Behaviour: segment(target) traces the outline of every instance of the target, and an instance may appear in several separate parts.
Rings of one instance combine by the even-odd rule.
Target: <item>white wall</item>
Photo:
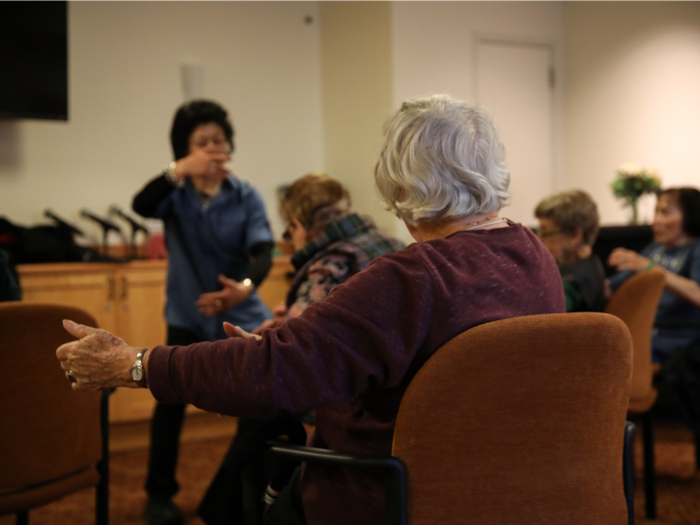
[[[113,202],[129,210],[132,195],[171,160],[168,133],[174,109],[183,101],[180,73],[181,63],[201,64],[204,72],[204,96],[221,102],[230,111],[236,131],[236,151],[232,167],[237,174],[257,186],[263,194],[276,235],[283,231],[276,207],[275,187],[306,172],[323,170],[320,59],[318,5],[314,2],[69,2],[70,121],[66,122],[32,121],[0,121],[0,214],[20,223],[32,224],[43,220],[42,211],[48,207],[96,234],[98,230],[77,215],[82,206],[103,214]],[[305,23],[306,16],[314,17],[312,24]]]
[[[555,64],[561,73],[562,21],[562,2],[396,2],[392,4],[393,76],[393,92],[394,106],[398,107],[403,100],[440,93],[446,93],[463,100],[473,100],[475,96],[475,46],[477,36],[486,36],[504,39],[551,44],[555,50]],[[555,177],[561,180],[562,164],[561,119],[555,116]],[[555,94],[555,115],[561,115],[561,94]],[[403,226],[397,224],[397,230],[403,239],[409,239]]]
[[[565,6],[566,114],[566,172],[569,186],[588,190],[599,204],[603,223],[625,223],[630,215],[612,195],[609,185],[614,178],[616,168],[628,161],[659,170],[663,186],[691,185],[700,186],[700,24],[700,3],[693,2],[566,2]],[[650,197],[641,210],[643,219],[652,220],[654,199]]]

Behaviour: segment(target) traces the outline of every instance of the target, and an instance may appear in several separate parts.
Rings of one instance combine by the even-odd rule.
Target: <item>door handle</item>
[[[116,297],[116,282],[114,277],[110,277],[109,282],[108,298],[106,299],[109,301],[114,301]]]

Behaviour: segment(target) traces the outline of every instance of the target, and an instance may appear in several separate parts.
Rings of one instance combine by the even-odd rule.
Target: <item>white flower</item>
[[[617,170],[622,174],[626,176],[632,176],[639,175],[647,170],[640,165],[628,162],[621,165]]]

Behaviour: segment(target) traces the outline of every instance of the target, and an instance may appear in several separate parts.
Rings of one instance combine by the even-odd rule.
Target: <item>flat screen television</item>
[[[0,118],[23,118],[68,120],[68,72],[67,1],[0,1]]]

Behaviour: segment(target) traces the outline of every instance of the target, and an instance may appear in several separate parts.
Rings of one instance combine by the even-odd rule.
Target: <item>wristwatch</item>
[[[242,283],[243,285],[249,288],[250,288],[251,294],[256,289],[255,285],[251,279],[249,278],[247,278],[242,281]]]
[[[138,353],[130,371],[131,378],[136,382],[139,387],[146,388],[147,384],[143,365],[142,360],[146,353],[150,349],[146,348],[147,349],[143,349]]]

